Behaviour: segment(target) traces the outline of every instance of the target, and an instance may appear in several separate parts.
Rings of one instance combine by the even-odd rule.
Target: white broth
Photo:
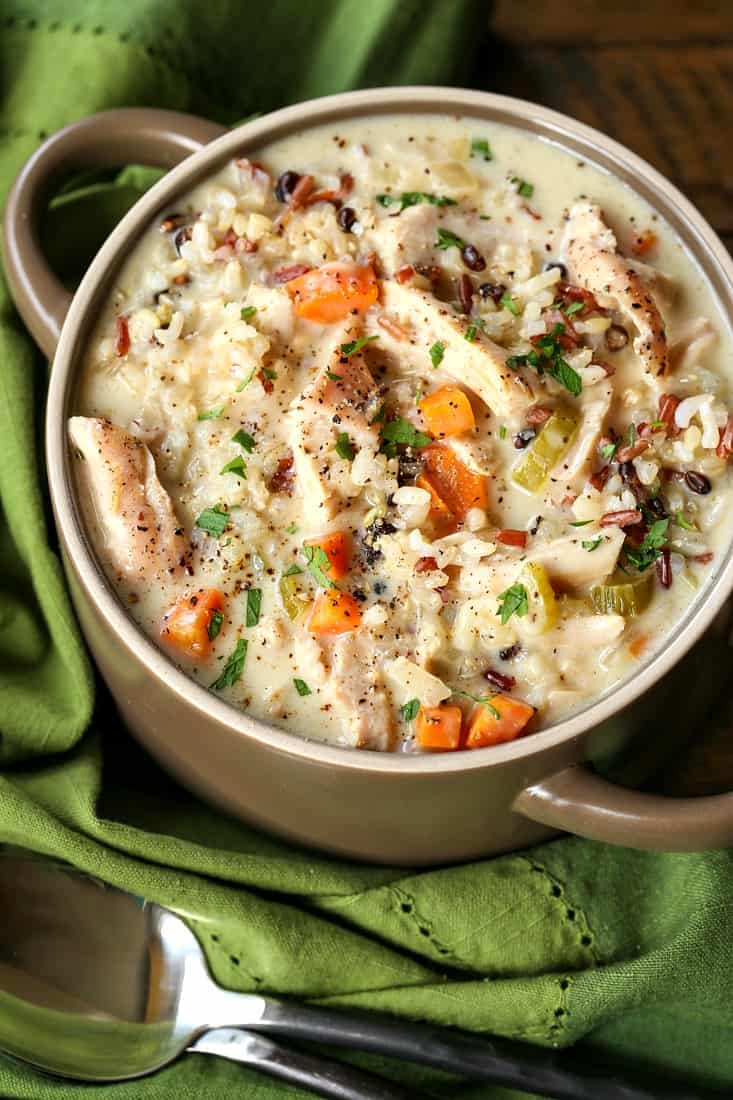
[[[263,148],[254,160],[232,161],[151,225],[120,273],[88,348],[78,403],[69,431],[76,471],[97,553],[120,598],[140,627],[187,673],[238,708],[292,732],[344,746],[412,752],[485,747],[530,734],[579,708],[633,673],[654,653],[710,575],[730,539],[731,333],[699,268],[661,217],[620,181],[555,146],[511,128],[454,117],[392,116],[316,128]]]

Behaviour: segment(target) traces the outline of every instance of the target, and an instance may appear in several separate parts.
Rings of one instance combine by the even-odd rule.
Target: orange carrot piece
[[[313,269],[286,283],[286,289],[294,304],[296,314],[302,318],[324,324],[340,321],[357,312],[361,312],[377,302],[379,293],[376,275],[371,266],[337,262]]]
[[[631,246],[631,250],[635,256],[642,257],[649,253],[658,243],[658,236],[654,231],[647,229],[635,237]]]
[[[323,570],[331,581],[340,580],[346,577],[350,571],[351,548],[349,536],[342,532],[334,532],[306,541],[305,546],[320,548],[328,557],[330,564],[328,568]]]
[[[458,749],[460,745],[462,714],[460,707],[442,704],[435,707],[420,707],[415,723],[415,732],[418,743],[422,749],[427,749],[448,751]]]
[[[189,596],[181,596],[163,617],[160,633],[161,639],[191,657],[204,657],[208,655],[211,645],[209,630],[214,612],[221,611],[224,605],[224,595],[217,589],[205,589]]]
[[[442,536],[453,533],[458,529],[458,522],[446,503],[440,496],[432,483],[425,476],[421,475],[416,479],[416,486],[425,489],[431,496],[430,513],[430,518],[438,533]]]
[[[469,399],[460,388],[447,385],[422,399],[418,405],[424,418],[429,432],[437,438],[462,435],[475,429],[475,418]]]
[[[645,634],[638,634],[631,642],[628,647],[629,654],[636,659],[640,659],[643,655],[648,646],[651,638]]]
[[[308,622],[308,629],[312,632],[318,634],[338,634],[347,633],[358,629],[361,623],[361,613],[358,602],[348,593],[329,589],[318,594],[314,603]]]
[[[495,745],[513,740],[522,732],[534,714],[534,708],[527,704],[508,695],[495,695],[490,700],[490,705],[499,715],[498,719],[488,706],[479,703],[469,718],[465,747],[471,749]]]
[[[500,529],[496,535],[496,540],[502,544],[516,547],[525,548],[527,541],[527,532],[516,529]]]
[[[450,446],[438,444],[426,447],[419,453],[423,463],[423,477],[433,488],[447,508],[459,521],[463,521],[468,511],[473,507],[486,508],[488,504],[488,495],[486,478],[471,471],[457,456]]]

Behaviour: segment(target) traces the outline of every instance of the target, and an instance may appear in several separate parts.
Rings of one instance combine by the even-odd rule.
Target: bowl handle
[[[733,793],[690,797],[667,797],[619,787],[595,773],[590,767],[581,764],[572,766],[522,790],[513,803],[515,812],[548,826],[588,838],[637,849],[668,851],[698,851],[733,846]]]
[[[53,356],[72,297],[51,270],[40,248],[40,228],[46,207],[55,189],[62,180],[81,170],[120,166],[130,163],[169,168],[225,132],[225,128],[206,120],[178,112],[144,108],[125,108],[102,112],[72,124],[47,139],[27,161],[9,193],[3,217],[3,241],[5,270],[12,297],[23,319],[37,343],[50,360]]]

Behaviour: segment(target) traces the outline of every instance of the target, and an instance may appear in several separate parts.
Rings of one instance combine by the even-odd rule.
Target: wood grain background
[[[481,60],[481,84],[484,88],[536,101],[575,117],[609,134],[652,163],[694,202],[733,251],[733,0],[619,0],[497,0],[490,15],[490,40]],[[695,732],[685,753],[670,766],[659,782],[668,793],[693,794],[733,790],[733,706],[733,702]]]

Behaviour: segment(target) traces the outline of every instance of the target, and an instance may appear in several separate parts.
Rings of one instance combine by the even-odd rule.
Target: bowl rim
[[[198,712],[202,721],[213,721],[239,735],[263,743],[284,756],[307,758],[310,763],[354,771],[417,775],[478,770],[536,756],[586,734],[631,705],[679,661],[711,623],[733,590],[733,556],[730,545],[705,589],[692,600],[663,647],[640,670],[574,714],[526,738],[473,752],[424,754],[379,753],[328,744],[277,728],[236,708],[184,673],[143,631],[127,613],[96,560],[76,498],[66,438],[66,421],[80,361],[78,353],[88,338],[89,314],[96,300],[107,293],[109,281],[155,215],[177,195],[202,181],[235,154],[241,155],[299,130],[360,116],[393,115],[447,115],[509,125],[526,131],[567,151],[572,150],[640,193],[667,219],[664,207],[686,231],[685,241],[733,330],[733,260],[712,228],[681,192],[646,161],[603,133],[568,116],[528,101],[494,93],[439,86],[407,86],[340,93],[281,108],[234,128],[182,161],[140,198],[110,234],[88,268],[74,296],[61,333],[50,376],[46,416],[46,454],[51,497],[59,534],[87,599],[91,600],[109,632],[146,667],[147,672]],[[643,192],[658,196],[656,202]]]

